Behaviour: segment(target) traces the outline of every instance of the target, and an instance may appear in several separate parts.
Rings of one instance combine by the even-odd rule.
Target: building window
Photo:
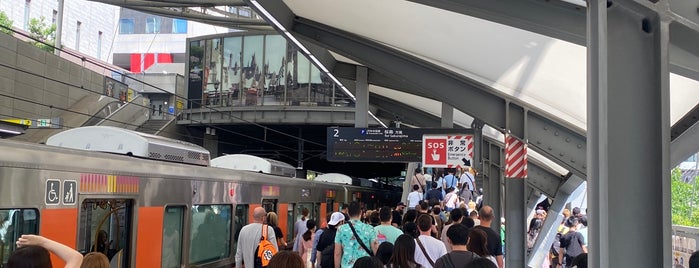
[[[119,33],[122,34],[133,34],[134,32],[134,19],[120,19],[119,29]]]
[[[101,59],[101,51],[102,45],[103,33],[102,31],[98,31],[97,48],[97,58],[100,59]]]
[[[79,51],[80,45],[80,40],[81,24],[83,24],[79,21],[77,21],[76,34],[76,39],[75,50]]]
[[[161,22],[161,18],[159,17],[150,17],[146,19],[146,33],[158,33],[160,32]]]
[[[251,13],[249,9],[245,8],[242,8],[238,9],[238,15],[242,17],[249,17],[247,18],[251,17]]]
[[[173,19],[172,29],[172,33],[187,33],[187,20],[179,19]]]
[[[24,20],[24,30],[28,30],[29,29],[30,11],[31,0],[27,0],[25,1]]]

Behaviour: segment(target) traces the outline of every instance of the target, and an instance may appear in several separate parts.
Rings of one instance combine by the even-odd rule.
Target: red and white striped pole
[[[505,139],[505,160],[506,164],[505,173],[505,177],[512,178],[527,178],[527,144],[523,141],[511,135],[506,134]]]

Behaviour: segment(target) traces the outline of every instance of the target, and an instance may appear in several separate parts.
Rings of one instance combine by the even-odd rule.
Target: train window
[[[267,212],[273,212],[278,213],[277,209],[278,199],[263,199],[262,202],[262,206],[265,210]]]
[[[229,257],[231,250],[230,246],[231,228],[232,224],[231,219],[232,205],[194,205],[192,209],[190,222],[191,222],[189,256],[189,260],[190,264],[198,264],[215,261]]]
[[[177,268],[181,267],[182,247],[182,241],[185,207],[183,206],[167,206],[164,213],[163,224],[162,260],[161,263],[163,268]]]
[[[80,210],[78,235],[78,250],[84,253],[93,252],[95,251],[104,253],[110,260],[112,267],[129,267],[132,253],[131,249],[132,239],[131,241],[133,209],[133,200],[123,199],[87,199],[82,202]]]
[[[311,215],[313,215],[311,218],[315,220],[318,225],[321,221],[320,216],[320,203],[315,203],[313,204],[313,208],[311,211]]]
[[[0,267],[7,263],[7,261],[12,252],[16,249],[15,241],[23,234],[38,234],[38,211],[35,209],[0,209]]]
[[[248,217],[249,205],[236,205],[236,209],[235,213],[234,224],[235,229],[234,236],[234,240],[232,245],[233,249],[234,250],[231,251],[236,252],[237,248],[237,243],[239,235],[239,232],[243,226],[247,224],[248,220]]]
[[[326,199],[326,213],[331,214],[333,211],[334,213],[334,199]]]

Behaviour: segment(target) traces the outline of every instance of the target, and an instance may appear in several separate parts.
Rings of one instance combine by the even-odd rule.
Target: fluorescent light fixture
[[[323,73],[329,73],[328,69],[322,64],[321,63],[315,56],[311,54],[309,57],[312,61],[316,63],[317,67],[318,65],[319,67]]]
[[[16,135],[22,134],[22,132],[6,129],[0,128],[0,132],[5,133]]]
[[[387,126],[380,120],[370,111],[368,111],[369,115],[376,121],[385,128],[387,128]]]

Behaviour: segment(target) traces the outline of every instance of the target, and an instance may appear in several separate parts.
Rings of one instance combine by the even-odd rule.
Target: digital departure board
[[[350,162],[420,162],[422,153],[422,138],[423,134],[470,134],[474,132],[470,129],[425,129],[403,128],[363,128],[341,127],[329,127],[327,130],[327,161]]]

